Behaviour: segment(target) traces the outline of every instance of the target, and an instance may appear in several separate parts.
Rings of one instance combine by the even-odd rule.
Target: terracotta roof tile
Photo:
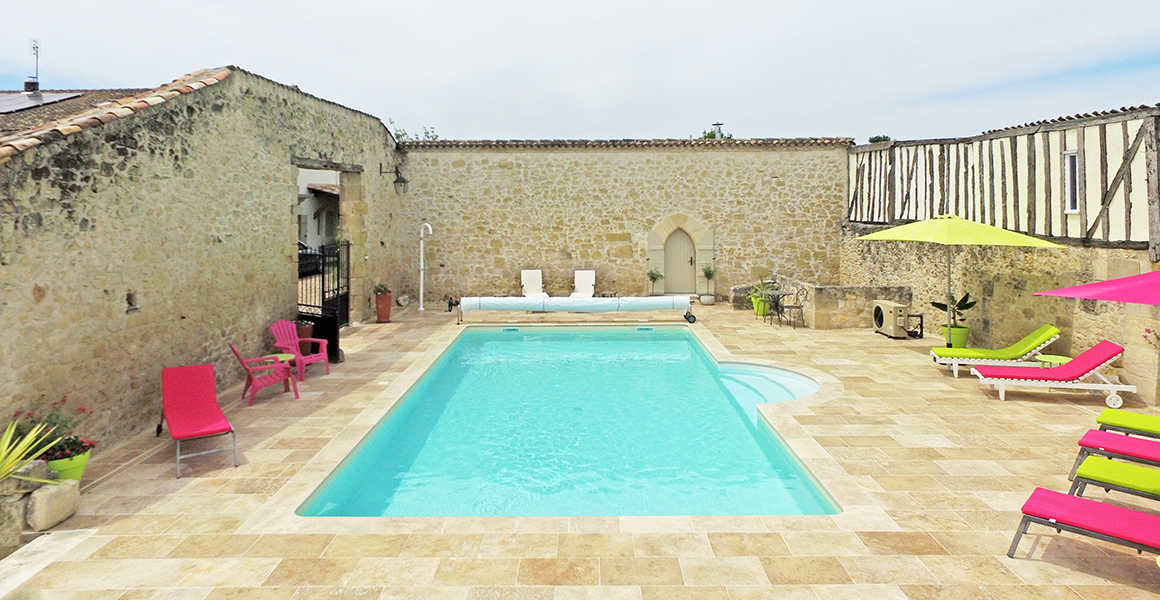
[[[1065,116],[1026,123],[1025,124],[984,131],[983,135],[993,134],[1006,131],[1019,130],[1051,124],[1112,116],[1127,115],[1138,112],[1155,112],[1156,108],[1160,108],[1160,103],[1154,106],[1144,105],[1101,111],[1097,111],[1090,113],[1083,113],[1069,116]]]
[[[166,85],[150,90],[59,90],[80,93],[83,100],[71,99],[54,104],[18,112],[19,118],[0,115],[0,149],[5,163],[13,155],[41,143],[130,116],[140,110],[163,103],[184,93],[188,93],[222,81],[231,73],[234,67],[226,67],[219,69],[198,71],[177,79]]]
[[[307,189],[313,191],[320,192],[337,196],[340,195],[341,187],[335,184],[326,184],[312,183],[307,185]]]
[[[554,148],[590,148],[595,149],[616,148],[669,147],[705,148],[756,148],[779,147],[833,146],[848,147],[854,142],[852,138],[758,138],[756,139],[653,139],[635,140],[631,139],[613,140],[421,140],[400,142],[399,146],[407,150],[476,148],[515,149]]]

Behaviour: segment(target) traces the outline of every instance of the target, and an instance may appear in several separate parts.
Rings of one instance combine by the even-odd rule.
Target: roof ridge
[[[44,143],[129,116],[144,108],[160,104],[184,94],[190,93],[217,83],[227,78],[235,67],[223,67],[214,69],[201,69],[180,77],[165,85],[99,105],[29,129],[0,136],[0,166],[20,153]],[[141,88],[114,88],[110,91],[121,89],[132,91]]]
[[[1110,116],[1130,114],[1136,112],[1148,111],[1160,108],[1160,104],[1154,105],[1143,105],[1114,109],[1069,115],[1029,122],[1021,125],[1004,127],[983,131],[981,135],[988,135],[1001,132],[1028,128],[1057,123],[1083,120]]]
[[[600,140],[570,139],[520,140],[411,140],[398,143],[405,149],[470,148],[490,147],[501,148],[535,148],[560,147],[583,148],[642,147],[755,147],[778,146],[830,146],[835,145],[848,146],[853,143],[853,139],[844,137],[816,137],[812,138],[769,138],[685,139],[666,138],[660,139],[622,139]]]

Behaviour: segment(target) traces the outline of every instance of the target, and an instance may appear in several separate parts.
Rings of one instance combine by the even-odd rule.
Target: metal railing
[[[350,242],[344,241],[299,251],[298,310],[300,314],[336,317],[340,326],[349,325],[350,253]]]

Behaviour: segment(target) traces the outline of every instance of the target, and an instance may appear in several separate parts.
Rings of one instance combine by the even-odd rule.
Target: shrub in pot
[[[969,326],[960,324],[964,317],[963,312],[976,306],[977,302],[970,300],[969,293],[965,293],[963,297],[957,300],[952,295],[949,304],[942,302],[930,302],[931,307],[950,314],[950,329],[948,334],[948,325],[941,325],[940,329],[943,337],[947,342],[947,347],[966,347],[969,334]]]
[[[374,286],[373,291],[375,298],[377,323],[389,323],[392,304],[392,293],[384,283],[379,283]]]

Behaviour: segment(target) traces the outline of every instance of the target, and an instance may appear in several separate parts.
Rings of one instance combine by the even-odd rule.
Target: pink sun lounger
[[[979,377],[980,382],[998,389],[1000,400],[1005,400],[1005,388],[1009,385],[1032,387],[1051,387],[1073,389],[1100,390],[1109,392],[1106,402],[1109,407],[1119,408],[1124,400],[1115,392],[1136,392],[1136,386],[1113,383],[1098,371],[1118,358],[1125,352],[1122,347],[1109,341],[1104,340],[1063,365],[1049,368],[993,366],[979,366],[972,368],[971,373]]]
[[[1026,533],[1030,523],[1037,523],[1054,529],[1058,532],[1067,531],[1134,548],[1139,552],[1147,551],[1160,554],[1160,516],[1040,488],[1036,488],[1022,507],[1023,517],[1006,556],[1013,558],[1022,536]]]
[[[1160,441],[1146,439],[1100,430],[1090,430],[1077,442],[1080,447],[1079,453],[1068,478],[1072,480],[1077,469],[1086,457],[1093,455],[1108,457],[1153,466],[1160,467]]]

